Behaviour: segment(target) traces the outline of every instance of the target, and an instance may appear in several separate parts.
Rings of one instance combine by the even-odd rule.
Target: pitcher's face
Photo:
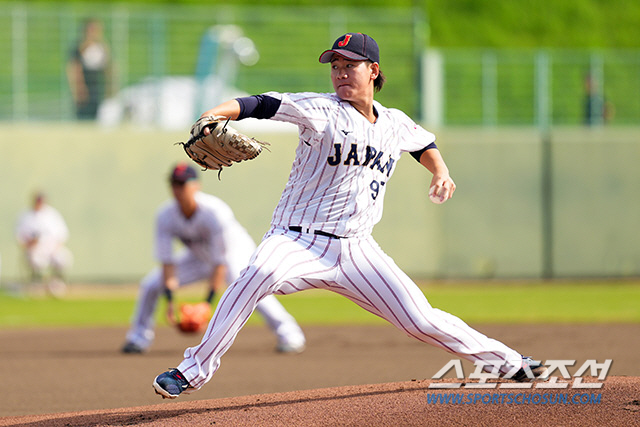
[[[353,61],[336,54],[335,53],[331,63],[331,78],[334,89],[337,95],[342,99],[346,101],[359,102],[365,99],[373,98],[373,83],[377,77],[379,72],[379,64],[368,61]]]

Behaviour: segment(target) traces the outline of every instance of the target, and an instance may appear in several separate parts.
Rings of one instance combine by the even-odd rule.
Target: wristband
[[[212,301],[215,295],[215,291],[214,290],[210,290],[206,298],[206,302],[210,304],[211,304]]]
[[[171,289],[167,288],[165,288],[164,293],[166,297],[167,301],[171,302],[173,298],[173,294]]]

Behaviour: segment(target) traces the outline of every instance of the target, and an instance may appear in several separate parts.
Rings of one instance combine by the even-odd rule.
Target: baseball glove
[[[206,169],[220,170],[224,167],[230,167],[233,163],[256,158],[268,144],[243,135],[228,125],[229,120],[219,116],[206,116],[200,118],[192,127],[190,133],[190,139],[185,143],[180,142],[188,156],[199,165]],[[205,127],[211,131],[209,135],[204,134]]]
[[[180,331],[186,333],[193,333],[198,332],[206,328],[211,316],[211,309],[209,303],[204,302],[196,304],[182,304],[180,308],[180,317],[177,326]]]

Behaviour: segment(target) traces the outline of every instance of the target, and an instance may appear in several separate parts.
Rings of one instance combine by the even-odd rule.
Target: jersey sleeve
[[[31,238],[35,237],[35,231],[31,225],[29,220],[29,216],[27,212],[24,212],[18,219],[15,231],[15,236],[19,243],[24,244]]]
[[[435,142],[436,138],[434,134],[424,129],[405,114],[398,110],[390,110],[394,121],[398,124],[398,134],[400,142],[400,148],[402,152],[416,152],[424,149]]]
[[[328,118],[333,110],[337,108],[337,101],[328,94],[322,94],[306,92],[307,93],[285,93],[269,92],[264,95],[266,95],[280,100],[280,105],[276,113],[272,118],[273,120],[291,123],[297,125],[300,137],[309,145],[313,145],[321,142],[322,135],[329,122]]]
[[[155,231],[155,254],[158,261],[163,264],[171,264],[174,262],[173,257],[173,253],[172,240],[173,238],[170,227],[170,220],[168,217],[168,213],[166,210],[162,210],[157,215]]]

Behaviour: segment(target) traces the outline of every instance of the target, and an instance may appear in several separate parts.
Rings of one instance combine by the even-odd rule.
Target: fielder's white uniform
[[[417,125],[401,111],[386,108],[374,101],[378,121],[372,124],[349,103],[332,94],[301,93],[297,94],[281,94],[272,92],[264,94],[281,101],[272,119],[297,124],[299,131],[299,142],[289,179],[273,215],[271,226],[253,256],[248,267],[223,295],[200,345],[186,349],[183,360],[177,368],[195,389],[202,387],[218,369],[221,356],[225,353],[259,301],[271,294],[288,294],[307,289],[326,289],[345,296],[366,310],[387,320],[410,336],[469,360],[505,361],[501,371],[505,373],[522,365],[522,355],[503,344],[476,331],[454,316],[432,307],[418,287],[380,248],[369,233],[381,217],[386,183],[391,176],[402,153],[421,150],[434,141],[436,137]],[[316,234],[317,230],[335,235],[339,238]],[[292,231],[289,227],[302,228],[302,232]]]
[[[73,258],[71,253],[65,245],[69,236],[69,230],[62,216],[57,209],[44,203],[39,209],[31,209],[21,214],[18,220],[16,228],[16,237],[19,243],[25,247],[27,260],[34,273],[42,275],[47,268],[52,268],[59,274],[71,265]],[[25,246],[31,239],[37,239],[36,243],[29,247]]]
[[[246,230],[236,220],[230,207],[217,197],[200,192],[195,195],[197,208],[193,216],[188,219],[183,215],[177,201],[172,199],[161,206],[157,214],[155,248],[156,257],[161,264],[175,264],[177,278],[181,286],[187,285],[209,278],[216,265],[224,264],[227,268],[227,283],[233,282],[247,264],[256,246]],[[127,340],[143,348],[148,348],[154,337],[154,314],[158,299],[164,290],[161,269],[157,267],[141,280],[139,294],[131,328],[127,334]],[[277,336],[279,344],[297,346],[305,345],[305,336],[296,321],[273,295],[263,299],[256,308]],[[173,249],[173,239],[178,239],[184,245],[184,249],[174,256]]]

